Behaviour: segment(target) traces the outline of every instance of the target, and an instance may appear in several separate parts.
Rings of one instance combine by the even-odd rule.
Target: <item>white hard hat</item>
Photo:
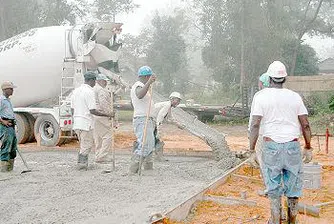
[[[101,73],[97,75],[96,80],[102,80],[109,81],[108,77],[105,75]]]
[[[180,93],[178,92],[172,92],[169,97],[170,99],[175,98],[179,98],[181,101],[182,98]]]
[[[269,65],[267,72],[268,76],[274,78],[283,78],[287,76],[286,68],[284,64],[282,62],[278,61],[275,61]]]

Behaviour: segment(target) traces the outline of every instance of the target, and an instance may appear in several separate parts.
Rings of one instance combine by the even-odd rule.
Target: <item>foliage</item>
[[[312,95],[308,96],[304,101],[307,106],[312,109],[314,115],[322,115],[331,113],[331,107],[330,105],[332,104],[334,97],[334,92],[329,93],[327,92],[318,92],[316,93],[312,93]]]
[[[303,76],[310,75],[314,75],[318,74],[319,70],[318,64],[319,60],[314,49],[308,45],[306,44],[301,43],[299,46],[297,57],[297,61],[295,71],[295,75]],[[290,42],[285,43],[283,46],[283,52],[282,56],[286,62],[292,61],[294,43],[290,41]]]
[[[148,49],[149,46],[152,41],[152,39],[151,32],[147,29],[143,29],[140,33],[140,34],[136,36],[129,34],[127,34],[123,35],[122,40],[123,46],[122,53],[123,51],[121,60],[134,71],[135,71],[140,67],[145,64],[147,64],[146,61],[146,57]]]
[[[194,10],[197,10],[200,18],[199,22],[206,44],[202,52],[203,61],[208,68],[212,69],[213,73],[213,78],[220,83],[240,83],[241,67],[245,72],[245,85],[255,83],[259,75],[265,71],[269,63],[275,60],[281,60],[287,65],[288,69],[294,71],[298,74],[308,75],[313,74],[318,70],[316,66],[317,59],[313,51],[309,46],[302,44],[301,39],[305,33],[320,33],[328,35],[332,34],[332,30],[328,32],[333,21],[329,16],[333,11],[332,1],[321,1],[303,0],[299,1],[289,0],[256,0],[248,1],[244,0],[226,1],[200,0],[194,0]],[[296,68],[294,68],[294,61],[296,57]]]
[[[96,17],[102,21],[115,21],[115,16],[119,14],[124,12],[127,13],[131,12],[136,8],[139,6],[132,1],[134,0],[95,0],[93,5],[97,8]]]
[[[0,40],[5,39],[20,33],[35,27],[68,24],[73,24],[77,15],[83,15],[83,12],[79,13],[78,6],[73,3],[69,3],[65,0],[45,0],[41,1],[37,0],[0,0]]]
[[[333,94],[328,103],[328,106],[331,112],[334,112],[334,96]]]
[[[159,79],[163,84],[163,91],[168,94],[172,91],[179,91],[182,93],[186,92],[185,88],[188,77],[187,65],[186,50],[186,45],[182,34],[186,26],[182,12],[180,12],[175,16],[160,16],[157,12],[152,21],[153,29],[152,42],[149,46],[147,53],[147,58]]]

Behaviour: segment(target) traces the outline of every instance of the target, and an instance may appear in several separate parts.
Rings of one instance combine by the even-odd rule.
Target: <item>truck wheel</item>
[[[25,115],[28,121],[30,131],[30,135],[27,141],[28,142],[33,142],[35,141],[34,130],[34,124],[36,119],[30,114],[28,113],[23,114]]]
[[[16,125],[16,132],[17,140],[18,144],[22,144],[26,143],[31,133],[31,128],[30,130],[28,120],[24,114],[22,113],[15,113]]]
[[[43,146],[51,146],[49,147],[60,145],[63,143],[63,139],[60,138],[61,134],[61,131],[59,125],[52,115],[41,115],[39,116],[38,116],[35,122],[34,129],[34,134],[36,139],[39,137],[37,137],[40,133],[40,144]]]

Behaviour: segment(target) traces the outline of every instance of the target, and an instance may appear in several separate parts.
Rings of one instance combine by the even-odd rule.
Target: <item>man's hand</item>
[[[11,121],[5,120],[1,120],[1,122],[4,126],[9,127],[11,127],[13,125]]]
[[[306,148],[305,147],[303,151],[302,158],[304,163],[308,163],[312,161],[313,155],[312,151],[314,150],[310,147]]]
[[[257,168],[259,167],[259,163],[257,159],[256,152],[254,150],[251,150],[247,152],[250,153],[249,160],[248,162],[251,167]]]
[[[155,82],[156,80],[156,75],[152,74],[154,75],[151,75],[148,81],[149,84],[151,84]]]

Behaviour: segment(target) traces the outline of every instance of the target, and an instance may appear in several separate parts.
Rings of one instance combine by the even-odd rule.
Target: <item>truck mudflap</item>
[[[209,126],[197,119],[197,117],[186,112],[180,108],[172,108],[172,116],[179,128],[186,130],[192,134],[198,137],[204,141],[211,147],[213,153],[213,157],[216,161],[220,161],[220,165],[222,169],[228,169],[234,166],[237,162],[236,158],[235,153],[230,150],[225,139],[225,134],[224,134]],[[154,101],[158,102],[162,101],[166,101],[167,99],[157,93],[153,94]]]

